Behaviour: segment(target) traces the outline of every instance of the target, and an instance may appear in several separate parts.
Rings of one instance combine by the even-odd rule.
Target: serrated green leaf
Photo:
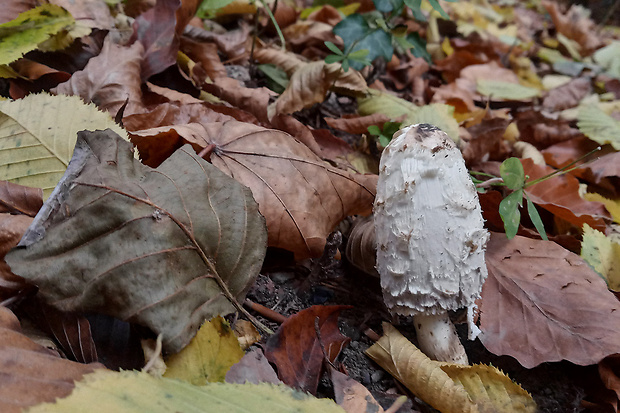
[[[545,229],[540,216],[535,206],[526,193],[524,193],[527,201],[528,214],[532,222],[543,240],[548,241],[548,237],[547,237]]]
[[[505,160],[500,166],[500,174],[504,182],[509,189],[516,190],[522,188],[524,184],[525,178],[524,170],[521,162],[518,158],[512,157]]]
[[[16,19],[0,25],[0,64],[8,64],[22,57],[24,54],[37,48],[39,44],[48,40],[54,35],[64,30],[68,31],[75,23],[75,21],[71,14],[61,7],[51,4],[45,4],[19,14]]]
[[[504,223],[505,232],[508,239],[512,239],[518,231],[520,220],[520,215],[519,206],[522,204],[523,190],[519,189],[509,195],[500,202],[499,209],[499,213]]]
[[[515,83],[493,80],[479,79],[477,82],[477,92],[485,96],[489,96],[492,98],[512,100],[527,100],[540,95],[540,91],[537,89],[528,87]]]
[[[5,259],[13,271],[39,287],[38,296],[62,311],[101,313],[142,325],[163,336],[164,350],[177,353],[191,340],[203,320],[241,308],[239,304],[260,269],[266,248],[267,238],[265,223],[250,190],[199,157],[189,145],[178,149],[156,169],[149,168],[133,157],[133,146],[110,130],[91,132],[80,132],[69,168],[56,192],[42,207],[43,214],[23,237],[21,246],[8,253]]]
[[[342,56],[344,56],[344,53],[333,43],[329,41],[324,42],[324,43],[329,50],[330,50],[337,55]]]
[[[85,411],[92,413],[171,413],[225,412],[230,413],[316,413],[344,413],[343,409],[329,399],[318,399],[310,395],[283,385],[261,384],[244,384],[214,383],[203,386],[194,386],[181,381],[163,378],[155,378],[144,372],[129,371],[117,372],[100,369],[93,373],[85,375],[68,397],[30,408],[27,413],[81,413]]]
[[[127,133],[106,113],[100,111],[95,105],[84,103],[78,96],[52,95],[43,93],[33,95],[14,101],[0,101],[0,179],[27,186],[42,188],[45,197],[49,196],[64,173],[73,153],[78,131],[110,128],[127,140]]]
[[[608,115],[596,106],[582,106],[578,110],[578,121],[577,125],[579,130],[592,140],[600,144],[611,144],[616,150],[620,150],[620,122]]]

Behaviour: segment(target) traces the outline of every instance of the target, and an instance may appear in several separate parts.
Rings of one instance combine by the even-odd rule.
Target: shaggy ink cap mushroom
[[[447,311],[465,307],[472,309],[487,276],[484,253],[489,234],[483,226],[483,219],[476,189],[468,173],[461,153],[447,134],[432,125],[422,124],[405,127],[397,132],[382,154],[374,210],[377,251],[377,270],[380,274],[384,300],[392,314],[412,315],[417,328],[422,317],[433,316],[442,324],[447,321]]]

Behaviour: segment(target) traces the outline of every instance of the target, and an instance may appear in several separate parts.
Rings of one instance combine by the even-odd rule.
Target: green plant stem
[[[281,47],[284,51],[285,49],[285,40],[281,30],[271,10],[268,5],[263,1],[265,0],[259,0],[265,9],[269,17],[274,25],[279,38],[281,43]]]
[[[586,158],[592,154],[602,149],[600,146],[599,146],[576,160],[550,174],[544,176],[535,180],[527,182],[524,184],[523,188],[525,188],[536,184],[542,182],[555,176],[560,176],[582,167],[596,160],[594,159],[579,165],[576,165],[577,163]]]
[[[494,177],[486,181],[476,184],[476,188],[487,188],[492,186],[496,186],[505,185],[503,179],[500,177]]]

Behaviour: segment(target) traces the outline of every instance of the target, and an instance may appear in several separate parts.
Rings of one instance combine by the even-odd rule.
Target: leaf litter
[[[353,409],[387,408],[405,391],[361,354],[372,343],[362,332],[390,318],[383,306],[377,280],[348,265],[373,271],[374,249],[370,227],[350,236],[350,214],[369,214],[377,176],[359,171],[373,171],[388,123],[434,122],[458,141],[470,169],[499,176],[500,163],[511,155],[521,158],[527,179],[534,180],[580,158],[601,143],[599,158],[570,173],[526,188],[551,241],[538,241],[538,225],[522,214],[515,239],[496,233],[488,248],[488,265],[491,272],[479,308],[483,340],[466,344],[471,359],[498,365],[534,396],[542,412],[617,407],[617,300],[603,280],[577,256],[587,224],[606,237],[603,254],[583,240],[591,264],[601,275],[611,274],[606,249],[618,234],[616,132],[620,97],[614,51],[619,41],[609,25],[598,29],[578,5],[567,8],[552,2],[474,5],[464,1],[443,4],[451,21],[396,16],[401,25],[427,41],[423,58],[416,49],[391,48],[374,26],[372,41],[384,46],[373,54],[391,60],[384,65],[376,61],[371,71],[340,71],[338,64],[325,65],[325,55],[352,42],[341,29],[362,16],[352,7],[280,5],[273,11],[287,41],[285,52],[262,42],[275,34],[275,28],[258,10],[261,41],[254,44],[250,14],[220,22],[194,17],[199,1],[160,0],[94,7],[78,2],[65,7],[75,19],[112,32],[85,35],[53,61],[49,52],[71,38],[56,32],[49,43],[26,57],[33,63],[67,71],[57,79],[72,77],[52,90],[61,94],[76,95],[108,112],[128,129],[148,170],[126,154],[97,165],[93,185],[79,171],[62,180],[55,201],[45,204],[19,247],[3,263],[0,286],[4,303],[10,304],[25,323],[26,304],[38,286],[36,298],[63,309],[48,320],[53,335],[66,334],[66,341],[56,338],[68,358],[78,358],[80,346],[88,350],[89,335],[79,339],[85,321],[62,311],[100,311],[162,333],[166,354],[186,346],[204,320],[234,310],[249,289],[249,297],[295,320],[294,315],[319,304],[353,305],[333,318],[328,335],[309,320],[300,331],[299,348],[326,346],[325,340],[340,329],[353,339],[330,368],[335,386],[366,400]],[[14,246],[40,207],[11,199],[21,190],[17,185],[2,194],[4,252]],[[30,91],[46,89],[44,82],[29,84],[26,59],[2,68],[5,96],[19,99]],[[249,217],[246,207],[233,209],[228,198],[220,194],[220,208],[206,213],[199,200],[215,188],[253,205],[254,225],[239,217]],[[497,205],[509,192],[490,189],[480,197],[489,229],[504,231]],[[196,179],[175,179],[172,186],[141,187],[160,167],[172,175],[198,163],[203,169]],[[284,94],[267,88],[275,71],[257,74],[251,58],[280,67],[289,80]],[[138,178],[101,186],[100,178],[118,175],[119,165]],[[152,254],[170,258],[142,268],[130,255]],[[188,203],[162,206],[158,200],[181,191]],[[200,227],[211,215],[229,223],[220,231]],[[430,411],[428,405],[414,398],[398,411]],[[254,12],[257,8],[232,3],[221,14]],[[245,251],[239,238],[251,233],[259,249]],[[317,390],[322,395],[331,394],[330,382],[319,376]],[[28,8],[9,0],[9,19]],[[352,377],[337,386],[334,366]],[[191,243],[192,231],[208,233],[204,242]],[[315,351],[312,370],[322,370],[321,352]],[[406,319],[397,327],[415,343]],[[183,254],[202,250],[206,259],[186,259]],[[128,231],[131,221],[147,223],[142,231]],[[269,235],[256,229],[264,215]],[[273,378],[265,364],[251,364]],[[285,328],[260,318],[284,335]],[[356,251],[339,262],[340,251]],[[267,239],[271,247],[261,270]],[[178,299],[181,303],[168,309],[164,303]],[[564,83],[553,83],[553,76],[564,76]],[[280,367],[280,380],[291,367]],[[102,273],[115,282],[100,282]]]

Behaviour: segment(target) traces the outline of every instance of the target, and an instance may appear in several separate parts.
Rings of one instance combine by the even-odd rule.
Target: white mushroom
[[[484,252],[489,233],[484,229],[480,205],[475,187],[469,176],[461,153],[447,134],[430,124],[408,126],[397,132],[382,154],[374,211],[377,251],[377,269],[381,277],[384,300],[392,314],[412,316],[417,333],[420,349],[435,360],[468,364],[467,357],[454,326],[449,319],[447,311],[468,306],[470,321],[470,339],[473,326],[471,316],[475,299],[479,297],[482,286],[487,274]]]

